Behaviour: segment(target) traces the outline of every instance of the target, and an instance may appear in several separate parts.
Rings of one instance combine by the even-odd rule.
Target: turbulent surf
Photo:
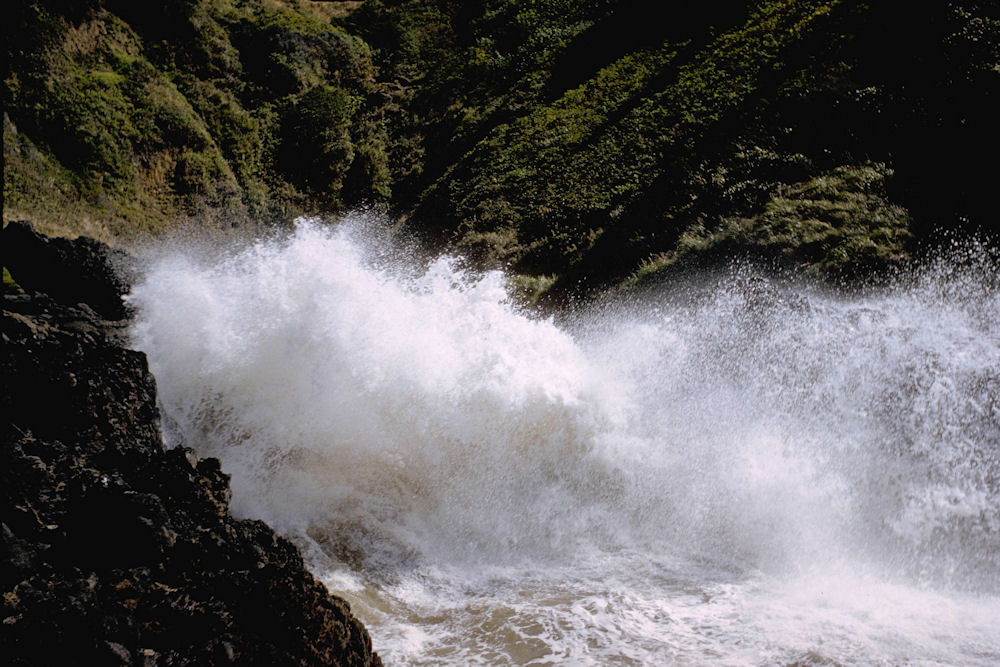
[[[147,254],[148,269],[129,297],[139,313],[131,336],[157,376],[167,439],[219,458],[233,478],[235,512],[263,519],[298,541],[317,576],[350,601],[388,664],[872,664],[996,664],[1000,659],[1000,340],[1000,303],[995,256],[975,244],[956,247],[886,287],[847,294],[769,277],[745,267],[553,319],[529,314],[512,302],[502,273],[472,274],[448,257],[421,263],[350,218],[334,228],[303,220],[289,235],[222,247],[179,243]]]

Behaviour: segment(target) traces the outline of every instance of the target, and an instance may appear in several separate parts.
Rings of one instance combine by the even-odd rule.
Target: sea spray
[[[469,275],[448,257],[417,264],[348,220],[333,228],[302,220],[291,234],[222,249],[182,248],[158,252],[130,298],[140,313],[132,335],[157,376],[169,438],[220,458],[233,477],[235,511],[267,520],[299,540],[321,576],[348,594],[392,662],[658,661],[754,663],[797,660],[990,662],[1000,656],[1000,633],[987,621],[1000,613],[1000,301],[994,262],[982,248],[961,263],[954,252],[883,290],[850,297],[761,276],[748,267],[646,298],[641,305],[608,304],[557,323],[527,315],[509,301],[502,274]]]

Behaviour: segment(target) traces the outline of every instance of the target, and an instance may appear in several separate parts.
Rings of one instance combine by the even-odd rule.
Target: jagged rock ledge
[[[154,381],[143,354],[124,347],[127,314],[119,299],[128,287],[119,277],[128,257],[93,240],[45,239],[24,223],[11,223],[3,232],[4,264],[23,289],[5,284],[3,298],[3,423],[0,486],[3,498],[0,584],[3,594],[0,654],[7,665],[177,665],[248,664],[271,665],[381,665],[367,632],[343,600],[331,595],[306,569],[298,549],[260,521],[238,520],[229,515],[230,484],[217,459],[200,459],[190,448],[165,449],[159,428]]]

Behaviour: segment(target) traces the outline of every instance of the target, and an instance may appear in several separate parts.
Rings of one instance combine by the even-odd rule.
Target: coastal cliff
[[[317,2],[306,0],[169,0],[149,6],[115,0],[32,0],[12,7],[5,53],[10,64],[2,85],[5,221],[27,219],[45,233],[92,236],[113,242],[185,228],[281,227],[300,215],[337,217],[359,208],[386,213],[392,226],[485,268],[501,268],[515,276],[527,299],[553,304],[638,284],[659,284],[681,270],[748,256],[834,282],[885,272],[937,245],[939,232],[996,235],[993,158],[1000,149],[1000,11],[995,1],[942,2],[914,12],[911,3],[852,0],[771,0],[662,7],[633,0],[496,0],[486,3],[428,0]]]
[[[235,519],[229,512],[229,478],[215,458],[200,459],[190,448],[165,448],[159,425],[155,383],[143,354],[125,347],[126,312],[119,297],[127,288],[111,265],[127,268],[127,256],[92,240],[46,239],[19,222],[4,229],[5,265],[17,283],[4,282],[2,329],[3,349],[2,510],[2,560],[3,618],[0,649],[8,665],[76,664],[103,665],[261,664],[266,665],[381,665],[368,634],[344,600],[332,595],[306,570],[299,550],[261,521]]]

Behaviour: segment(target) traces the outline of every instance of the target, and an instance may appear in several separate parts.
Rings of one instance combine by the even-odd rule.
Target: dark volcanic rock
[[[332,596],[308,573],[297,548],[259,521],[236,520],[229,514],[229,480],[216,459],[200,459],[188,448],[164,450],[158,424],[154,383],[143,354],[123,348],[118,340],[121,324],[100,319],[88,305],[67,306],[42,295],[7,292],[3,299],[2,454],[0,458],[0,587],[3,595],[0,634],[2,663],[12,665],[207,665],[214,664],[309,665],[318,664],[379,665],[367,632],[342,599]],[[67,257],[77,257],[75,245],[61,246]]]
[[[82,237],[73,240],[62,238],[49,238],[36,232],[28,222],[11,222],[3,230],[4,264],[21,287],[28,291],[45,293],[57,302],[73,305],[83,302],[107,319],[120,319],[128,315],[127,309],[121,298],[129,290],[128,279],[133,264],[126,253],[90,238]]]

